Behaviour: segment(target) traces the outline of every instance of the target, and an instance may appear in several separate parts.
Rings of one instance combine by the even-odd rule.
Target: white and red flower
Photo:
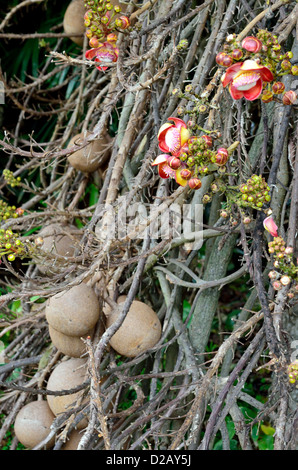
[[[159,130],[158,135],[159,148],[163,151],[172,153],[172,155],[178,155],[182,146],[187,142],[190,137],[190,132],[186,125],[184,121],[178,118],[172,117],[167,118],[175,123],[174,124],[168,123],[163,124]]]
[[[238,100],[243,97],[250,101],[257,99],[261,94],[263,86],[263,82],[271,82],[274,78],[274,77],[270,69],[264,66],[259,65],[256,61],[252,60],[245,60],[247,61],[235,63],[227,69],[222,79],[223,86],[225,87],[229,85],[229,90],[233,99]]]
[[[103,71],[107,69],[110,64],[117,61],[119,53],[118,49],[113,42],[107,41],[103,43],[99,43],[99,46],[86,51],[85,55],[86,59],[90,60],[94,59],[94,61],[100,63],[101,65],[96,67],[100,70]]]

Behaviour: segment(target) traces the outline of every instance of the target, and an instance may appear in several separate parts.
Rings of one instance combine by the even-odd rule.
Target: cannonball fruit
[[[89,144],[83,148],[76,151],[68,156],[68,160],[71,166],[80,171],[87,173],[91,173],[97,170],[102,164],[110,155],[110,150],[108,146],[110,142],[111,138],[107,134],[103,134],[101,138],[93,141]],[[73,147],[75,144],[80,145],[83,141],[90,133],[86,133],[82,132],[74,136],[69,142],[67,148]]]
[[[99,319],[100,315],[100,307],[98,299],[93,289],[85,284],[83,283],[62,292],[60,292],[48,299],[45,310],[47,320],[50,326],[59,332],[69,336],[75,336],[80,337],[86,335],[95,325]]]
[[[19,441],[27,448],[33,448],[45,439],[50,432],[50,427],[55,417],[48,404],[47,401],[41,400],[37,401],[34,401],[27,404],[20,410],[15,419],[14,428],[15,434]],[[45,448],[47,449],[53,446],[55,441],[55,436],[46,444]]]
[[[56,330],[49,325],[49,331],[50,337],[54,346],[61,352],[66,356],[73,357],[77,358],[82,356],[86,351],[86,346],[82,338],[83,337],[72,336],[66,335]],[[93,330],[92,330],[83,336],[92,336]]]
[[[59,266],[59,257],[69,258],[74,255],[76,248],[78,248],[81,235],[80,231],[77,227],[55,223],[46,226],[39,231],[38,238],[40,245],[40,249],[52,255],[58,255],[57,260],[57,264],[51,261],[51,265],[36,263],[40,272],[49,275],[57,271]]]
[[[81,34],[81,36],[69,37],[73,42],[82,47],[83,45],[85,30],[84,19],[84,15],[86,10],[84,5],[85,1],[83,0],[72,0],[68,6],[65,12],[63,22],[64,32],[68,34]]]
[[[153,347],[159,340],[161,336],[161,324],[155,312],[148,306],[144,303],[136,300],[134,300],[131,305],[130,309],[124,321],[120,327],[112,337],[110,343],[114,350],[120,354],[129,357],[134,357]],[[107,316],[107,327],[111,326],[117,319],[124,302],[119,302],[119,308],[111,311]]]
[[[86,380],[87,368],[87,360],[80,358],[71,358],[58,364],[51,373],[47,385],[47,390],[53,391],[68,390],[76,387],[82,384]],[[56,396],[52,395],[47,395],[47,402],[52,412],[56,417],[62,413],[69,411],[76,406],[76,400],[80,397],[82,392],[80,391],[67,395]],[[83,418],[79,423],[77,427],[79,429],[86,427],[88,421],[87,418]],[[87,403],[87,396],[83,403]]]
[[[62,447],[61,450],[76,450],[83,435],[79,431],[74,429],[71,433],[70,436]]]

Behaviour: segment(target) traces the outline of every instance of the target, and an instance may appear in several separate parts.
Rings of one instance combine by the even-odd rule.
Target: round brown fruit
[[[47,390],[52,391],[69,390],[83,384],[86,379],[87,367],[87,360],[80,358],[72,358],[58,364],[54,369],[49,378],[47,385]],[[82,392],[79,391],[68,395],[47,395],[48,404],[53,414],[57,416],[65,412],[69,411],[76,406],[76,400],[80,397]],[[80,429],[85,428],[88,422],[87,417],[85,417],[78,423],[77,428]],[[88,397],[82,402],[87,403]]]
[[[71,166],[76,169],[83,172],[87,173],[91,173],[95,171],[109,158],[110,154],[110,148],[109,143],[111,142],[111,138],[107,134],[103,134],[101,138],[93,141],[85,147],[78,150],[68,156],[68,160]],[[67,148],[71,148],[75,145],[81,145],[86,137],[91,134],[88,132],[82,132],[72,137],[67,146]]]
[[[69,37],[73,42],[82,47],[83,46],[85,29],[84,20],[84,15],[86,10],[84,5],[86,1],[82,0],[72,0],[68,6],[65,12],[63,22],[64,32],[68,34],[78,34],[82,36]]]
[[[61,256],[67,258],[74,256],[75,251],[79,245],[79,240],[81,237],[81,232],[77,227],[55,223],[46,226],[39,231],[38,238],[40,241],[40,249],[52,255],[57,255],[57,263],[51,261],[50,266],[37,263],[37,267],[42,274],[51,275],[58,271],[59,263],[59,257]]]
[[[31,449],[44,440],[50,432],[50,427],[55,417],[48,404],[47,401],[40,400],[38,401],[34,401],[27,404],[20,410],[15,419],[14,428],[15,434],[19,441],[26,447]],[[55,436],[45,445],[45,449],[51,448],[55,442]]]
[[[72,336],[66,335],[56,330],[49,325],[49,331],[50,337],[54,346],[61,352],[65,355],[71,357],[78,358],[82,356],[86,351],[86,346],[82,338],[83,337]],[[92,336],[93,330],[89,331],[84,337],[88,336]]]
[[[120,354],[129,357],[134,357],[146,351],[154,346],[159,340],[161,336],[161,324],[155,312],[148,306],[144,303],[136,300],[134,300],[124,321],[120,327],[112,337],[110,343],[114,350]],[[111,326],[117,319],[124,302],[119,302],[119,309],[112,310],[107,316],[107,327]]]
[[[45,311],[47,320],[50,326],[59,332],[69,336],[76,336],[78,337],[86,335],[95,325],[99,319],[100,315],[100,308],[98,299],[93,289],[89,286],[83,283],[61,292],[48,299]]]
[[[69,438],[63,446],[62,446],[61,450],[76,450],[83,435],[83,434],[79,432],[80,431],[74,429],[71,433]]]

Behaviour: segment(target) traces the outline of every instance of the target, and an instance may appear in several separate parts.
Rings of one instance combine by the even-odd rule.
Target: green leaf
[[[269,426],[267,426],[263,424],[262,426],[261,424],[261,429],[263,432],[265,434],[269,436],[273,436],[275,433],[275,429],[273,427]]]
[[[274,450],[274,440],[273,436],[264,436],[263,438],[258,441],[258,446],[260,450]]]

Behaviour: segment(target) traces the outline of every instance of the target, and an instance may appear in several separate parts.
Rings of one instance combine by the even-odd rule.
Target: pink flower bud
[[[201,138],[204,139],[208,147],[212,147],[213,144],[212,139],[209,135],[202,135]]]
[[[168,161],[168,165],[173,169],[177,169],[181,166],[181,162],[179,158],[172,156],[174,157],[169,158]]]
[[[200,179],[196,178],[191,178],[188,182],[189,187],[192,189],[196,190],[200,188],[202,184]]]
[[[225,148],[219,148],[217,151],[216,159],[215,161],[217,165],[222,166],[220,165],[224,165],[227,163],[229,155],[228,152],[229,151]]]
[[[288,90],[284,95],[282,100],[284,105],[292,105],[296,101],[297,97],[296,93],[292,90]]]
[[[273,219],[272,216],[270,216],[264,219],[266,220],[263,221],[263,225],[266,230],[274,237],[277,237],[278,235],[278,228]]]
[[[181,170],[180,174],[181,178],[186,180],[190,179],[192,174],[190,170],[186,169],[182,169],[184,170]]]
[[[288,254],[292,254],[293,252],[293,247],[288,246],[288,247],[285,248],[285,253]]]
[[[251,36],[248,36],[243,40],[241,45],[243,49],[253,53],[256,53],[260,51],[262,47],[262,44],[260,40],[255,37]]]

